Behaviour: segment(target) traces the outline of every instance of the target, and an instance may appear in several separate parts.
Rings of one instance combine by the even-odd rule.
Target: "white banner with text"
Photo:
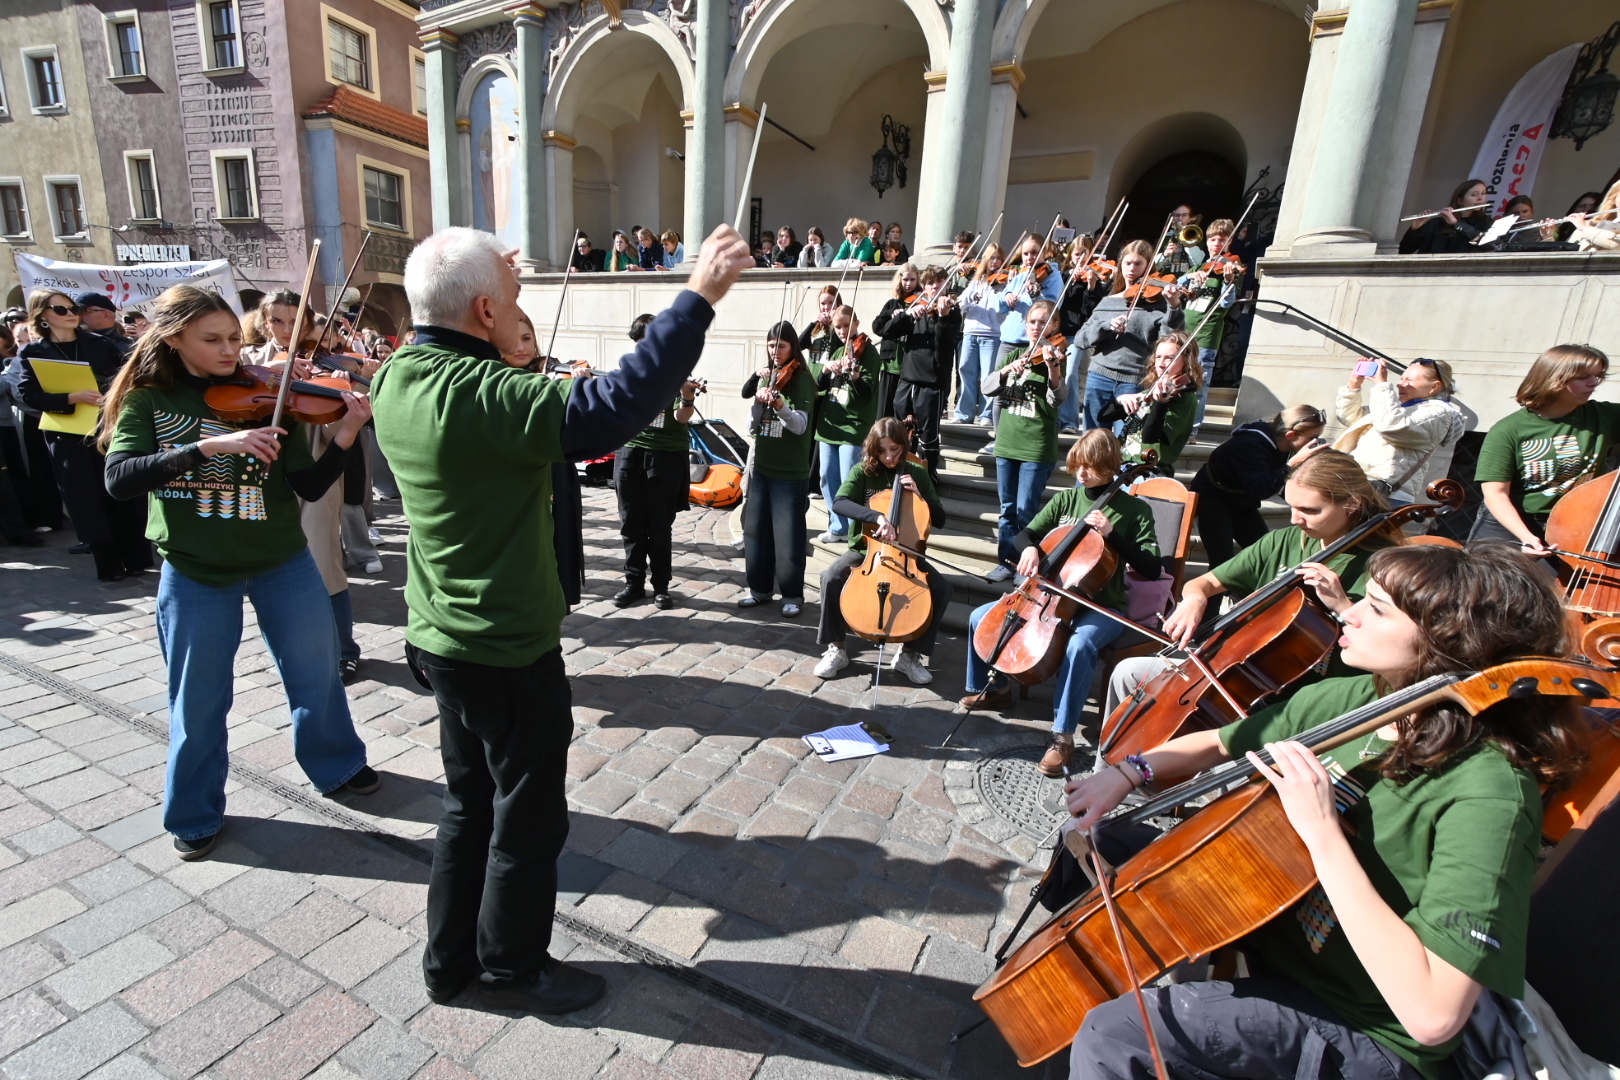
[[[38,289],[49,289],[73,296],[88,290],[104,293],[119,309],[149,303],[169,287],[179,284],[189,284],[221,294],[240,315],[241,305],[229,260],[112,266],[59,261],[18,252],[14,255],[25,297]]]

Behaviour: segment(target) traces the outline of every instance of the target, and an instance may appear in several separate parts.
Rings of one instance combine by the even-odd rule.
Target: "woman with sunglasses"
[[[29,298],[28,319],[34,338],[21,348],[20,396],[24,404],[45,414],[70,415],[81,405],[97,408],[125,362],[114,342],[88,331],[81,332],[79,309],[67,295],[57,292],[37,291]],[[89,546],[99,580],[111,582],[142,573],[154,565],[151,545],[146,538],[146,505],[118,501],[109,496],[104,487],[105,460],[90,436],[47,430],[43,433],[57,483],[80,542]],[[99,389],[50,394],[43,388],[36,363],[87,364]]]
[[[1362,363],[1375,363],[1378,372],[1368,377],[1353,373],[1347,384],[1338,391],[1335,404],[1338,420],[1348,428],[1334,446],[1351,454],[1373,483],[1382,487],[1392,503],[1399,505],[1423,501],[1429,478],[1446,476],[1455,447],[1467,428],[1461,409],[1450,400],[1455,384],[1450,365],[1442,360],[1419,358],[1412,361],[1392,387],[1386,362],[1364,358]],[[1370,403],[1363,403],[1362,388],[1370,378]]]

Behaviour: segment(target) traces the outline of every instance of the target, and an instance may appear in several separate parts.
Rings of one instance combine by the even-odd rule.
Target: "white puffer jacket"
[[[1455,448],[1467,425],[1461,410],[1449,400],[1436,397],[1403,406],[1394,382],[1369,382],[1369,404],[1363,404],[1361,391],[1347,386],[1340,386],[1335,400],[1337,417],[1348,428],[1333,445],[1352,454],[1370,479],[1392,483],[1411,473],[1394,496],[1417,502],[1427,501],[1424,490],[1431,479],[1447,476]],[[1422,466],[1413,471],[1413,467],[1426,454],[1430,455]]]

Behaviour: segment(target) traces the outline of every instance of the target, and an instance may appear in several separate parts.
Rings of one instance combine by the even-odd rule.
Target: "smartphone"
[[[1354,375],[1362,377],[1369,377],[1376,376],[1380,370],[1380,366],[1378,362],[1373,360],[1360,360],[1357,364],[1354,370]]]
[[[834,752],[834,748],[828,739],[818,734],[804,736],[808,744],[817,755],[827,755]]]

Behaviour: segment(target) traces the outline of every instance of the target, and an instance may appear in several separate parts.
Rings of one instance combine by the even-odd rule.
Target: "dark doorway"
[[[1192,150],[1178,153],[1162,159],[1144,172],[1129,194],[1129,207],[1109,253],[1112,257],[1125,242],[1140,239],[1152,243],[1158,239],[1170,212],[1181,203],[1189,204],[1204,226],[1221,217],[1235,218],[1242,208],[1243,176],[1226,158],[1208,151]]]

